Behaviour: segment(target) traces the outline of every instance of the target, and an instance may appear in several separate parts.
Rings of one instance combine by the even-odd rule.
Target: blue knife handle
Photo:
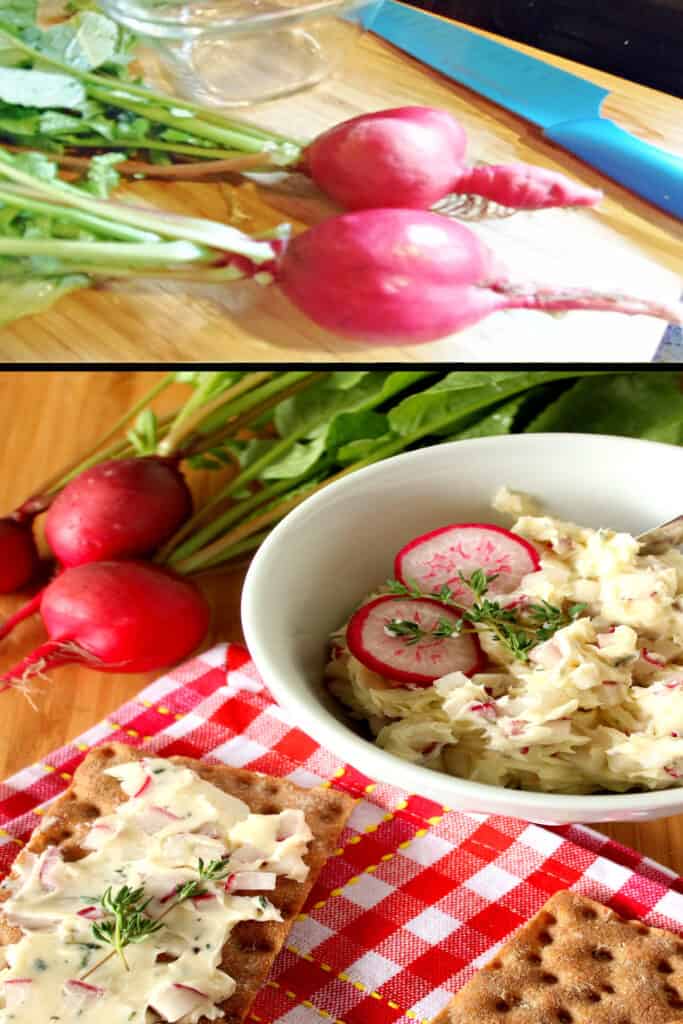
[[[595,117],[552,125],[544,129],[544,136],[578,156],[607,175],[672,215],[683,219],[683,159],[639,139],[609,120]]]

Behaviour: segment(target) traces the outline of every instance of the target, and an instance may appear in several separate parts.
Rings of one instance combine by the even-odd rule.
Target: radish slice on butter
[[[396,578],[409,587],[415,585],[427,593],[437,593],[445,585],[451,588],[455,600],[466,605],[473,603],[472,591],[460,579],[460,572],[468,578],[477,568],[489,575],[497,574],[489,585],[489,594],[494,596],[514,591],[524,576],[539,569],[540,561],[536,549],[521,536],[496,525],[475,523],[451,524],[413,539],[397,553],[394,568]]]
[[[362,606],[351,618],[347,627],[347,642],[349,650],[363,665],[398,685],[408,684],[427,686],[442,676],[458,671],[470,676],[482,668],[484,659],[477,637],[473,632],[439,637],[433,635],[443,622],[455,627],[461,618],[457,611],[434,599],[383,595]],[[398,623],[415,623],[421,635],[417,640],[411,635],[398,636],[394,632]]]

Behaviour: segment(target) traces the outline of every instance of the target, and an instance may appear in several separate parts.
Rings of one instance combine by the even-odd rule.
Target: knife
[[[670,214],[683,218],[683,159],[641,140],[600,114],[600,106],[609,92],[588,81],[451,22],[391,0],[384,0],[369,26],[372,31],[417,59],[540,127],[544,136]]]

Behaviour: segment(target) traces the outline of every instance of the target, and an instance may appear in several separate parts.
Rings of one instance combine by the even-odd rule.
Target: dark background
[[[678,96],[683,96],[683,0],[411,0],[415,5],[615,74]]]

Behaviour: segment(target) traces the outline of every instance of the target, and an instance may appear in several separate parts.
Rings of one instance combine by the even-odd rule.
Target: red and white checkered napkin
[[[580,826],[548,829],[513,819],[460,813],[369,779],[342,762],[293,725],[287,713],[273,702],[243,648],[220,646],[177,669],[151,685],[104,722],[0,786],[0,872],[4,872],[45,811],[45,805],[67,786],[74,770],[90,746],[115,739],[168,755],[205,757],[285,777],[305,786],[326,782],[359,798],[338,850],[331,857],[252,1011],[251,1020],[282,1024],[314,1024],[321,1017],[340,1024],[392,1024],[413,1021],[427,1022],[515,928],[532,916],[555,890],[570,887],[613,906],[616,910],[683,933],[683,879],[634,852]]]

